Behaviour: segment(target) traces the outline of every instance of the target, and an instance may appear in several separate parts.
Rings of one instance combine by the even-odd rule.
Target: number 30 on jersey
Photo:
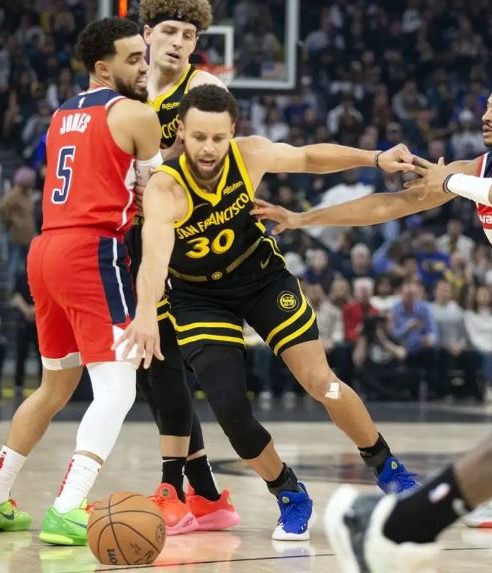
[[[234,241],[235,235],[234,231],[231,229],[224,229],[211,241],[206,237],[200,237],[187,241],[187,244],[192,245],[192,250],[187,251],[186,255],[191,258],[196,259],[202,258],[208,255],[212,251],[215,255],[220,255],[228,251],[231,247]]]

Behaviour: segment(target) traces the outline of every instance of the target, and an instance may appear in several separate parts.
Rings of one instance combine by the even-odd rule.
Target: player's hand
[[[137,313],[134,319],[119,338],[115,342],[112,347],[112,350],[116,350],[121,344],[125,343],[120,360],[126,360],[135,349],[136,353],[134,360],[135,365],[137,369],[143,359],[144,369],[149,369],[153,356],[161,360],[165,360],[161,351],[159,331],[156,313],[154,308],[152,313],[139,313],[137,308]]]
[[[415,166],[415,173],[419,175],[419,178],[407,182],[403,185],[407,189],[412,189],[418,193],[419,200],[428,196],[429,194],[443,196],[444,191],[443,184],[445,178],[450,174],[454,172],[453,167],[449,167],[445,165],[443,156],[439,159],[437,165],[416,155],[414,160]]]
[[[261,199],[254,199],[255,207],[249,212],[259,220],[268,219],[278,223],[272,231],[272,235],[277,235],[287,229],[296,229],[300,227],[299,214],[291,211],[281,206],[275,205]]]
[[[414,157],[405,144],[399,144],[379,154],[378,159],[379,167],[385,171],[391,173],[401,171],[407,172],[408,171],[415,171],[415,166],[413,163]]]
[[[135,204],[138,210],[138,214],[142,216],[143,208],[143,196],[145,188],[144,186],[139,186],[141,185],[136,184],[134,188],[134,198]]]

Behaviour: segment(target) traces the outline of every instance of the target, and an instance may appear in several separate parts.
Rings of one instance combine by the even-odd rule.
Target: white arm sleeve
[[[451,192],[471,200],[477,203],[491,206],[492,204],[490,200],[490,192],[492,188],[492,178],[483,178],[475,176],[462,174],[458,173],[459,174],[454,174],[448,178],[445,184],[445,189],[449,192]]]
[[[150,178],[151,172],[162,164],[162,156],[160,150],[155,156],[149,159],[145,160],[141,160],[137,159],[135,162],[136,180],[137,185],[141,186],[145,186]]]

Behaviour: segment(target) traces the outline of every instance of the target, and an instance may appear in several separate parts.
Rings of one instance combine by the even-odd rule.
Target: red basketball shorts
[[[111,350],[111,346],[134,316],[135,308],[135,298],[129,268],[129,261],[125,245],[114,238],[78,231],[50,231],[34,239],[29,252],[27,265],[29,284],[34,301],[40,351],[44,366],[52,370],[63,369],[96,362],[117,360],[119,352]]]

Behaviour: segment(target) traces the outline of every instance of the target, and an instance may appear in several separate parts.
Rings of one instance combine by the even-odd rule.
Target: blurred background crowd
[[[492,398],[492,248],[484,236],[472,202],[459,199],[437,209],[375,227],[353,228],[335,227],[285,233],[278,239],[290,270],[298,277],[317,312],[322,340],[333,368],[370,399],[394,400],[415,399],[481,400]],[[385,149],[404,141],[414,152],[433,161],[473,158],[485,152],[481,131],[481,118],[492,89],[492,22],[488,0],[358,0],[315,0],[301,4],[299,87],[293,94],[238,94],[242,112],[237,127],[238,135],[256,134],[297,145],[330,141],[368,149]],[[12,358],[14,389],[21,394],[27,369],[36,377],[39,366],[33,308],[26,280],[25,258],[30,242],[41,225],[40,204],[45,165],[44,140],[51,114],[62,102],[87,86],[87,77],[74,51],[77,35],[87,22],[97,17],[97,0],[0,0],[0,261],[0,387],[5,356]],[[366,168],[338,174],[312,176],[303,174],[266,176],[259,196],[298,211],[314,205],[331,205],[367,194],[402,190],[403,176]],[[258,29],[262,31],[242,58],[245,68],[268,61],[268,55],[282,49],[273,15],[282,1],[239,0],[233,3],[245,37]],[[263,343],[246,325],[251,391],[266,400],[273,396],[294,397],[300,390]]]

